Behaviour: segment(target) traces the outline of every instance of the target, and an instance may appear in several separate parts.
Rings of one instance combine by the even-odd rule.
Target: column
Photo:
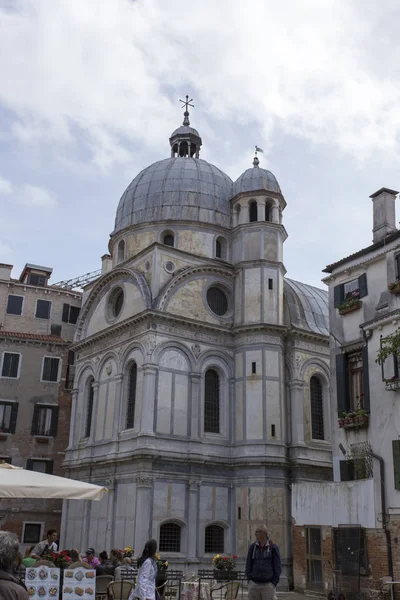
[[[279,218],[279,205],[278,207],[275,203],[271,208],[271,221],[274,223],[279,223],[280,219]]]
[[[149,475],[144,474],[136,476],[136,506],[135,515],[136,513],[135,525],[134,546],[138,555],[140,556],[145,544],[151,537],[151,524],[152,516],[151,511],[153,487],[153,478]]]
[[[109,491],[106,495],[101,501],[102,502],[107,501],[107,521],[105,537],[105,544],[107,548],[112,548],[113,544],[115,521],[114,515],[115,491],[115,481],[113,477],[106,480],[105,484]]]
[[[76,431],[77,427],[77,413],[78,393],[78,389],[74,388],[71,393],[72,398],[71,401],[71,414],[70,425],[69,440],[69,444],[66,450],[71,450],[79,440],[75,440]]]
[[[200,482],[196,480],[189,480],[189,495],[188,518],[188,526],[191,528],[188,536],[188,541],[187,554],[189,563],[198,562],[197,554],[199,523],[199,496]]]
[[[201,375],[197,373],[190,373],[191,387],[191,412],[190,431],[190,435],[191,439],[198,439],[201,435],[201,418],[202,414],[201,405]]]
[[[258,201],[257,204],[257,221],[261,222],[265,221],[265,201]]]
[[[246,203],[245,205],[242,205],[241,208],[239,215],[239,224],[242,224],[249,223],[249,207]]]
[[[126,416],[124,413],[126,404],[125,399],[123,392],[123,373],[115,375],[114,380],[116,383],[115,399],[114,408],[114,412],[113,435],[112,434],[113,440],[118,439],[118,434],[120,430],[125,429]]]
[[[291,444],[293,445],[304,444],[304,381],[300,380],[293,380],[287,383],[290,390],[291,424],[290,430],[291,432]]]
[[[158,368],[156,365],[147,363],[148,364],[143,365],[143,388],[141,408],[141,426],[139,435],[150,435],[154,436],[154,411],[155,401],[156,379]]]

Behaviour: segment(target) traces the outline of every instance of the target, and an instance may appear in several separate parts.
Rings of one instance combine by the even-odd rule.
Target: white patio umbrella
[[[31,498],[100,500],[108,490],[107,488],[84,482],[61,477],[28,470],[5,463],[0,463],[0,498]]]

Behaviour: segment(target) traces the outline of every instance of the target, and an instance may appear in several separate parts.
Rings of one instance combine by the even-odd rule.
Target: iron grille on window
[[[160,527],[160,535],[159,548],[160,552],[180,552],[181,540],[181,528],[178,524],[172,523],[166,523]]]
[[[312,436],[313,439],[324,440],[324,424],[323,401],[323,395],[321,383],[317,377],[313,376],[310,381],[311,414]]]
[[[219,375],[215,370],[209,369],[205,375],[205,389],[204,412],[204,431],[211,433],[220,433],[220,392]]]
[[[85,437],[90,437],[92,418],[93,407],[94,395],[94,390],[93,386],[94,380],[92,379],[88,382],[87,391],[87,411],[86,416],[85,433]]]
[[[128,391],[127,414],[126,428],[131,430],[134,426],[135,408],[136,395],[137,375],[137,366],[134,362],[129,369]]]
[[[205,553],[224,553],[224,529],[217,525],[212,525],[205,528]]]
[[[228,302],[227,298],[225,294],[222,290],[217,287],[212,287],[208,288],[207,295],[207,300],[208,304],[211,309],[216,315],[221,316],[227,312],[228,308]]]

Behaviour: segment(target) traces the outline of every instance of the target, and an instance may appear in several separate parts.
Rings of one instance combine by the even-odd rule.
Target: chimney
[[[386,188],[382,188],[370,196],[373,203],[373,243],[377,243],[396,231],[395,202],[396,197],[399,192]]]
[[[109,272],[112,268],[112,259],[111,255],[107,254],[106,254],[101,257],[102,263],[102,270],[101,268],[102,274]]]
[[[6,264],[2,263],[0,263],[0,280],[9,281],[11,278],[11,272],[13,268],[13,265]]]

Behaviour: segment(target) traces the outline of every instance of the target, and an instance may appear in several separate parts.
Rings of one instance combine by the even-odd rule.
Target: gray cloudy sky
[[[119,198],[138,170],[169,155],[169,135],[183,119],[177,99],[188,93],[195,98],[190,120],[203,136],[202,158],[217,165],[234,179],[251,164],[255,143],[266,149],[260,164],[275,173],[288,203],[283,220],[290,236],[285,244],[285,265],[290,277],[320,286],[322,267],[372,242],[372,206],[369,195],[381,187],[399,187],[400,84],[399,3],[394,0],[202,0],[198,3],[171,0],[0,0],[0,261],[15,264],[14,277],[27,261],[54,267],[53,282],[100,268],[100,256],[105,253]]]

